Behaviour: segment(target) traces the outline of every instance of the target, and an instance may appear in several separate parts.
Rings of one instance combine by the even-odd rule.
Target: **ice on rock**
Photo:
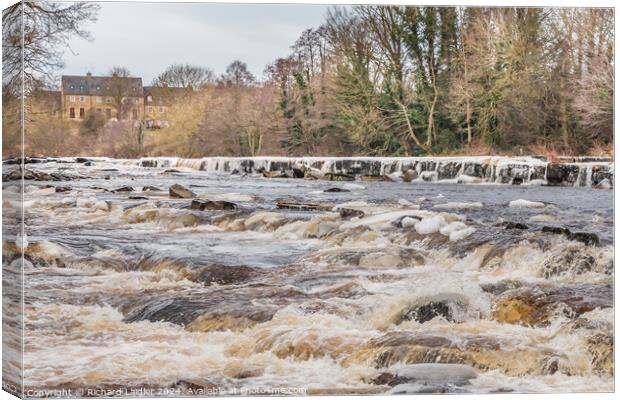
[[[421,234],[429,234],[437,232],[444,226],[446,225],[446,221],[444,217],[440,215],[435,215],[435,216],[424,218],[416,224],[416,231]]]
[[[405,217],[401,222],[403,228],[411,227],[416,225],[418,222],[419,221],[415,219],[410,217]]]
[[[508,207],[515,208],[543,208],[546,206],[544,203],[540,202],[531,201],[523,199],[519,199],[510,202]]]
[[[348,183],[343,185],[343,188],[350,190],[365,190],[365,186],[359,184],[349,183]]]
[[[455,231],[461,230],[467,228],[467,225],[462,222],[456,221],[454,222],[449,223],[449,224],[444,226],[440,229],[440,233],[446,236],[450,236],[451,233]]]
[[[454,221],[446,225],[440,229],[440,233],[444,235],[449,237],[450,241],[457,241],[462,239],[466,237],[475,232],[475,228],[469,227],[462,222],[458,221]]]
[[[448,202],[448,203],[436,205],[432,208],[437,209],[458,209],[456,210],[465,209],[469,209],[482,208],[483,204],[479,202]]]
[[[451,232],[449,236],[450,241],[457,241],[462,239],[470,235],[476,231],[476,229],[471,227],[468,227],[468,228]]]

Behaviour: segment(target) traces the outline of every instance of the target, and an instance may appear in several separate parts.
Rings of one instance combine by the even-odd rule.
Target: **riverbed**
[[[596,188],[503,184],[380,180],[376,181],[274,178],[242,171],[216,172],[166,164],[147,167],[134,160],[97,159],[86,162],[45,162],[27,165],[28,169],[57,176],[59,180],[25,180],[23,208],[26,238],[17,237],[15,229],[21,208],[19,181],[3,182],[3,249],[5,330],[18,329],[20,289],[10,286],[24,276],[23,383],[36,398],[47,390],[71,389],[78,396],[86,390],[132,390],[118,395],[136,395],[147,387],[153,396],[207,394],[374,394],[397,393],[594,392],[613,391],[613,190]],[[433,378],[406,375],[407,365],[444,363]],[[2,365],[9,381],[19,382],[18,357]],[[169,188],[176,184],[194,193],[191,198],[171,198]],[[18,353],[18,341],[7,334],[4,347]],[[457,379],[460,364],[473,368],[467,378]],[[25,261],[21,266],[18,246],[24,245]]]

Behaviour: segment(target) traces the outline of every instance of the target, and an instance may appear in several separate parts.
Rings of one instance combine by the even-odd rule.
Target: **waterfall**
[[[531,182],[553,186],[593,186],[606,179],[613,183],[614,165],[612,161],[603,159],[576,158],[560,163],[550,163],[538,157],[473,156],[474,157],[208,157],[196,159],[190,159],[174,157],[146,157],[135,161],[138,166],[156,168],[179,168],[226,174],[235,172],[242,173],[258,174],[264,171],[275,171],[290,172],[294,169],[312,170],[319,174],[334,173],[352,175],[358,177],[364,175],[382,175],[396,177],[409,169],[416,170],[420,181],[470,182],[475,181],[500,184],[527,184]]]

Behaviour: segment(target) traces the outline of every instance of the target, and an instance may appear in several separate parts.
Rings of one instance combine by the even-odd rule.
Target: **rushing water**
[[[130,162],[107,160],[89,166],[73,163],[38,163],[30,169],[83,177],[63,182],[26,181],[24,206],[26,264],[20,268],[15,232],[4,231],[3,266],[5,280],[25,278],[23,386],[31,398],[62,388],[78,395],[141,394],[142,388],[149,395],[264,393],[285,394],[439,392],[534,392],[609,391],[613,389],[613,191],[606,189],[414,182],[338,182],[298,179],[270,179],[254,174],[226,174],[188,169],[144,168]],[[404,382],[399,371],[404,365],[420,363],[466,364],[477,369],[477,376],[460,384],[440,379],[432,384]],[[15,335],[5,334],[4,374],[12,384],[18,383],[19,290],[5,283],[4,324]],[[190,199],[170,199],[167,189],[177,183],[190,189],[201,199],[235,202],[236,210],[191,210]],[[4,226],[15,225],[20,207],[18,182],[3,183]],[[321,210],[276,208],[277,202],[320,203]],[[567,228],[571,233],[551,232],[549,228]],[[57,192],[56,186],[69,186],[71,191]],[[590,236],[575,232],[596,233],[598,243]],[[162,190],[142,191],[148,185]],[[116,191],[128,185],[134,191]],[[324,192],[333,187],[347,191]]]

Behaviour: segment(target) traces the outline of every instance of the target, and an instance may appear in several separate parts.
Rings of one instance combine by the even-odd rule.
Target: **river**
[[[593,188],[446,182],[338,181],[264,177],[255,173],[223,173],[165,164],[149,168],[134,160],[96,159],[88,163],[48,162],[27,165],[27,169],[80,179],[25,181],[23,208],[27,238],[15,235],[20,209],[20,181],[3,182],[4,360],[5,381],[17,386],[21,378],[28,397],[40,397],[58,390],[71,390],[70,395],[141,395],[143,389],[151,396],[239,394],[371,394],[395,393],[596,392],[613,390],[613,190]],[[405,366],[422,363],[445,364],[432,378],[408,377]],[[170,198],[169,189],[175,183],[193,191],[195,198]],[[23,372],[20,357],[20,318],[23,311]],[[20,277],[24,277],[24,308],[20,309]],[[26,245],[23,267],[19,258],[19,244]],[[463,371],[453,364],[469,365],[473,370]],[[465,380],[453,376],[471,372]]]

